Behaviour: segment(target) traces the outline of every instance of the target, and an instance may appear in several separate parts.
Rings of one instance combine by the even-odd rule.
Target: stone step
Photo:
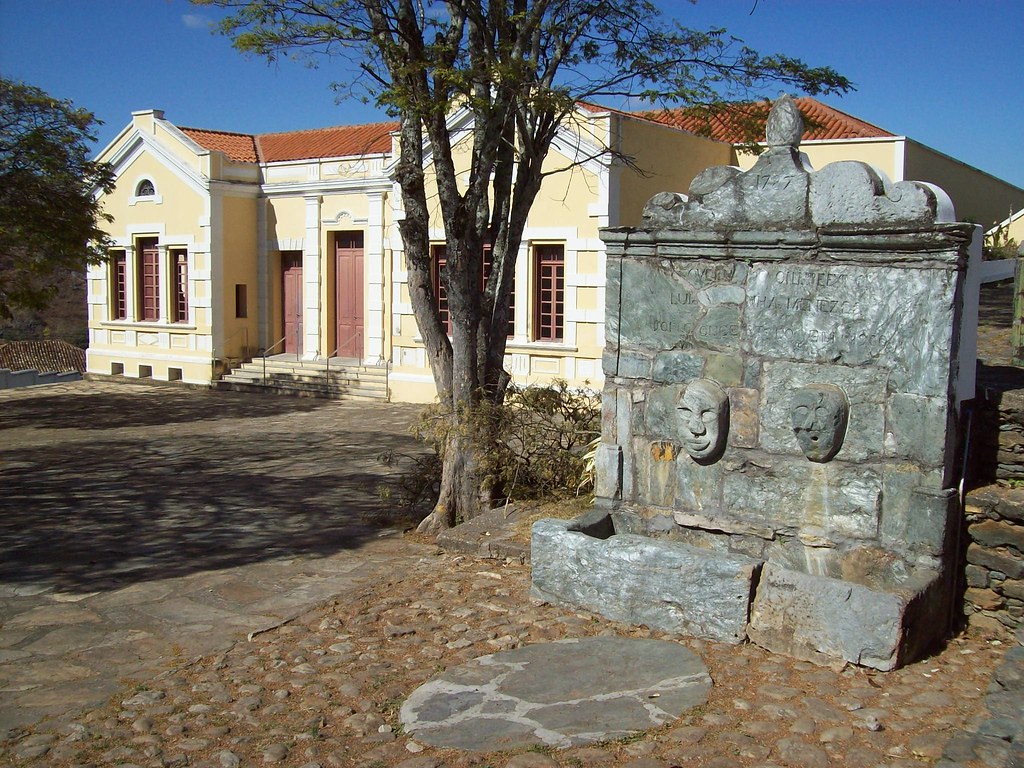
[[[332,369],[329,374],[330,383],[362,383],[368,386],[385,386],[387,378],[385,374],[369,374],[359,371]],[[268,368],[265,373],[266,380],[276,379],[282,381],[307,382],[327,382],[328,374],[323,371],[319,372],[298,370],[280,370]],[[243,368],[234,369],[229,375],[257,382],[264,380],[264,372],[262,368]]]
[[[259,359],[245,363],[224,376],[218,383],[218,388],[240,391],[254,391],[275,394],[336,399],[388,400],[387,369],[382,366],[345,365],[334,361],[329,368],[326,361],[290,360],[279,358],[268,358],[265,362]]]
[[[347,384],[333,384],[329,385],[324,382],[291,382],[268,378],[265,384],[260,380],[232,375],[223,378],[217,382],[217,388],[224,390],[304,397],[315,397],[327,399],[336,399],[372,401],[387,401],[387,390],[383,387],[355,386]]]
[[[239,365],[235,370],[258,371],[262,373],[264,369],[268,372],[290,372],[316,375],[325,373],[329,370],[326,363],[315,361],[294,361],[267,359],[265,366],[262,360],[258,359]],[[386,378],[386,366],[367,366],[363,365],[332,363],[329,369],[331,376],[342,373],[352,376],[367,378]]]

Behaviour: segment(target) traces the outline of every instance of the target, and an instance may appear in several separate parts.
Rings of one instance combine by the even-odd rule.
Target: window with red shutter
[[[154,322],[160,320],[160,284],[159,255],[156,238],[146,238],[138,241],[139,252],[140,298],[140,320]]]
[[[446,247],[443,243],[431,247],[433,263],[433,281],[439,318],[447,333],[451,335],[451,323],[445,283],[445,272],[447,264],[446,253]]]
[[[127,320],[128,297],[127,292],[127,260],[126,251],[111,251],[112,308],[112,317],[116,320]]]
[[[564,245],[536,245],[534,249],[534,340],[560,342],[563,338],[564,310]]]
[[[444,281],[444,271],[447,265],[445,244],[432,245],[432,254],[434,269],[433,278],[435,293],[437,300],[439,317],[448,334],[451,335],[451,324],[449,308]],[[486,282],[489,277],[492,264],[491,255],[491,248],[489,244],[484,247],[482,258],[481,283],[481,292],[486,286]],[[507,334],[510,338],[514,334],[515,302],[515,288],[514,279],[511,292]]]
[[[513,275],[510,297],[507,330],[507,336],[512,337],[515,332],[515,281]],[[483,262],[482,275],[483,287],[485,287],[490,275],[492,264],[492,250],[489,244],[485,246],[483,253]]]
[[[183,323],[188,322],[188,265],[187,250],[176,250],[171,252],[171,259],[173,271],[173,281],[174,322]]]

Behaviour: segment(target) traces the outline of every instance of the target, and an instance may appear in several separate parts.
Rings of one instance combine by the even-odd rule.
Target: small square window
[[[235,284],[235,318],[247,318],[247,285],[243,284]]]
[[[111,362],[111,375],[116,376],[124,374],[124,363],[118,362]]]
[[[168,381],[181,381],[183,376],[183,372],[181,368],[168,367]]]
[[[148,365],[144,365],[140,364],[138,367],[138,378],[152,378],[152,366]]]

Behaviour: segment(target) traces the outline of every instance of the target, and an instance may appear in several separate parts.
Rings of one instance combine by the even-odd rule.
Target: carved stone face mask
[[[847,398],[841,389],[832,385],[814,384],[797,390],[791,401],[791,416],[793,429],[801,449],[809,460],[820,463],[829,461],[837,454],[842,446],[847,425],[849,407]]]
[[[699,461],[706,461],[717,457],[723,450],[728,427],[729,403],[726,393],[715,383],[706,379],[697,379],[689,385],[680,400],[678,408],[680,415],[680,430],[684,448],[690,456]]]

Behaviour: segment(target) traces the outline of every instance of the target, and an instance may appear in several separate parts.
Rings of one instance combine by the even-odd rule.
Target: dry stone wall
[[[1012,316],[1007,316],[1007,308],[1013,305],[1014,285],[986,286],[982,303],[983,327],[979,335],[979,356],[984,362],[979,365],[977,395],[974,402],[970,449],[968,456],[968,488],[961,544],[964,570],[962,611],[969,625],[989,638],[1009,640],[1012,632],[1024,633],[1024,370],[1011,365],[1009,339]]]
[[[989,486],[969,493],[966,508],[967,537],[965,576],[964,611],[970,625],[988,635],[1000,637],[1024,625],[1024,490]]]

